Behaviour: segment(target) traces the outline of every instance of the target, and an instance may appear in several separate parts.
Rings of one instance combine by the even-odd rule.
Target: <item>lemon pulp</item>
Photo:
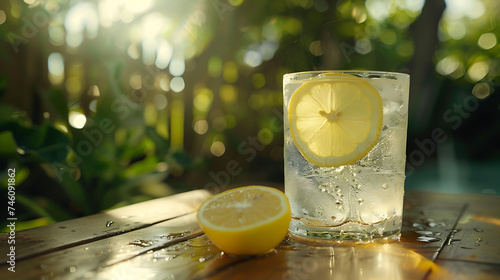
[[[290,206],[287,198],[283,192],[273,188],[262,186],[248,186],[230,190],[214,196],[204,203],[199,209],[197,215],[198,221],[201,227],[210,239],[223,251],[230,254],[244,254],[248,255],[263,254],[267,253],[277,246],[286,235],[291,218]]]
[[[382,100],[378,91],[362,79],[352,76],[346,79],[344,74],[338,74],[338,79],[306,82],[294,92],[288,106],[288,117],[291,135],[295,144],[303,156],[309,161],[316,165],[323,167],[335,167],[353,163],[366,155],[377,142],[381,130],[383,117]]]

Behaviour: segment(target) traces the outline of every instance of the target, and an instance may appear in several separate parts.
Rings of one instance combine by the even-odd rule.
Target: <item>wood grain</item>
[[[89,243],[107,237],[112,236],[147,227],[151,225],[196,211],[200,204],[210,196],[209,192],[202,190],[198,190],[190,192],[183,193],[163,198],[153,200],[112,210],[107,212],[81,218],[66,221],[16,233],[16,260],[20,260],[49,252],[71,247],[75,245]],[[8,234],[3,234],[0,238],[0,246],[6,246]],[[5,263],[8,257],[3,253],[0,257],[0,263]]]
[[[323,244],[303,242],[287,237],[271,254],[256,256],[232,256],[223,253],[206,237],[198,226],[195,216],[196,208],[211,195],[203,190],[186,193],[129,206],[104,213],[22,232],[18,232],[20,259],[16,259],[16,273],[14,278],[7,271],[8,264],[0,265],[0,279],[212,279],[287,279],[294,280],[317,279],[475,279],[500,279],[500,198],[496,196],[463,195],[415,192],[408,192],[405,198],[404,224],[400,241],[384,244]],[[4,241],[0,247],[4,251],[7,247]]]

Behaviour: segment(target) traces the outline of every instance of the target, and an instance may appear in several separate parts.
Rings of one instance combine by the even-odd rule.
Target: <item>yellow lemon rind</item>
[[[197,214],[197,218],[200,226],[208,237],[223,251],[229,254],[242,255],[251,255],[266,254],[275,248],[286,236],[291,218],[290,204],[286,196],[280,191],[273,188],[262,186],[250,186],[230,190],[216,195],[211,198],[200,207]],[[224,195],[234,192],[244,190],[245,188],[260,189],[274,194],[279,197],[283,206],[280,212],[274,216],[257,223],[236,228],[225,227],[214,224],[204,218],[202,214],[205,206],[206,207],[213,201],[219,199]]]
[[[351,164],[366,156],[373,148],[377,144],[381,131],[383,121],[382,106],[382,100],[378,91],[369,84],[361,80],[357,77],[343,74],[336,74],[330,76],[342,76],[342,82],[338,79],[325,79],[320,82],[307,82],[302,85],[295,91],[289,104],[288,117],[289,121],[290,133],[293,141],[303,156],[310,162],[321,167],[336,167]],[[369,135],[373,133],[373,129],[375,133],[372,137],[372,141],[361,150],[357,152],[355,156],[349,154],[338,157],[332,156],[324,157],[317,155],[311,151],[308,145],[302,139],[298,139],[295,130],[295,116],[293,115],[294,111],[290,109],[290,105],[293,101],[294,98],[302,98],[296,96],[297,92],[303,95],[307,94],[308,89],[311,88],[320,83],[335,83],[337,82],[351,83],[357,87],[360,85],[367,91],[363,91],[369,100],[376,103],[377,111],[375,115],[377,120],[376,125],[371,127]],[[360,144],[364,145],[367,139]],[[358,150],[356,147],[355,152]]]

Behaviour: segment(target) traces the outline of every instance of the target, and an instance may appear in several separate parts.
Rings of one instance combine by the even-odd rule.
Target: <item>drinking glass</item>
[[[284,149],[285,171],[285,193],[291,202],[292,216],[289,231],[293,236],[324,240],[358,240],[380,238],[393,240],[399,238],[402,221],[404,188],[409,86],[409,74],[374,71],[312,71],[285,74],[283,82],[284,112]],[[301,115],[297,112],[309,106],[326,107],[331,100],[339,100],[351,107],[351,115],[372,116],[364,119],[358,128],[357,121],[347,121],[341,128],[333,131],[363,138],[369,128],[374,141],[366,144],[366,152],[360,152],[361,158],[354,158],[355,162],[339,163],[323,154],[323,149],[317,148],[317,155],[309,155],[314,148],[310,142],[321,140],[322,145],[338,145],[347,147],[347,155],[358,143],[351,144],[345,141],[346,137],[339,144],[335,134],[322,132],[323,127],[308,126],[304,119],[309,117],[321,122],[321,116],[325,117],[324,125],[333,125],[337,117],[347,119],[351,116],[322,109],[315,116]],[[314,137],[302,137],[301,131],[307,135],[314,133]],[[315,94],[320,98],[307,96],[310,92]]]

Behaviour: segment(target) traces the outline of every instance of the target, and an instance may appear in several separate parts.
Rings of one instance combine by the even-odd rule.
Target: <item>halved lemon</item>
[[[293,93],[288,109],[288,117],[291,135],[295,144],[304,157],[315,165],[323,167],[335,167],[353,163],[365,156],[377,142],[382,127],[383,113],[381,96],[375,88],[358,77],[342,74],[333,74],[320,81],[306,82]]]
[[[291,212],[288,199],[283,192],[274,188],[262,186],[247,186],[226,191],[212,197],[199,208],[197,215],[198,222],[205,233],[221,250],[229,254],[246,255],[266,254],[276,247],[286,236],[291,218]]]

